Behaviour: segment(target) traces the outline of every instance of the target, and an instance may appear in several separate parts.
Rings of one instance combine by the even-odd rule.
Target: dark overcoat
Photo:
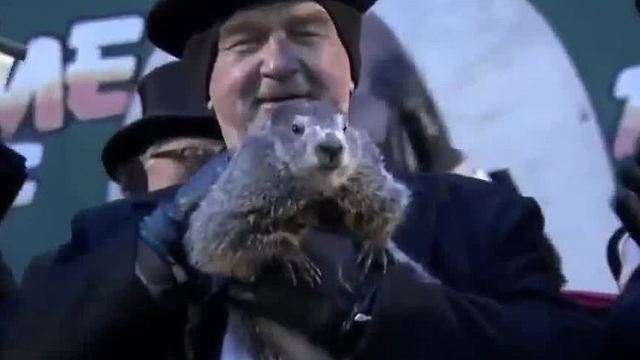
[[[428,174],[402,178],[413,191],[413,200],[406,220],[395,236],[398,246],[442,281],[442,285],[427,283],[409,269],[397,266],[384,276],[375,301],[372,321],[363,336],[358,359],[582,359],[599,359],[602,343],[601,326],[580,309],[564,301],[559,294],[562,277],[556,256],[543,231],[543,219],[539,207],[532,199],[522,197],[511,190],[481,181],[457,176]],[[34,259],[25,275],[21,292],[5,315],[6,330],[3,341],[3,359],[115,359],[124,358],[157,359],[178,358],[184,339],[185,308],[161,309],[156,306],[135,274],[136,232],[138,221],[153,209],[159,198],[171,196],[170,189],[139,198],[120,201],[80,212],[73,218],[71,241],[54,252]],[[217,358],[225,317],[218,311],[210,310],[207,331],[194,335],[209,346],[207,359]]]

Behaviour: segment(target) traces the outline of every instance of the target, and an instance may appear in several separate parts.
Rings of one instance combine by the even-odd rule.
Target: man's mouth
[[[311,99],[311,97],[307,95],[286,95],[284,96],[278,96],[262,98],[257,98],[257,104],[260,106],[275,106],[283,103],[295,101],[307,101]]]

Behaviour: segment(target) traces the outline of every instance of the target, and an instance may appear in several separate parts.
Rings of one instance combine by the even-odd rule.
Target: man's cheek
[[[336,63],[335,66],[325,66],[322,70],[317,72],[316,74],[319,78],[318,80],[324,88],[323,90],[329,93],[330,98],[337,104],[341,111],[346,111],[349,109],[349,105],[352,94],[351,87],[352,82],[350,80],[348,68],[345,68]]]
[[[335,104],[336,104],[340,111],[348,113],[350,109],[350,104],[352,93],[350,90],[350,88],[338,79],[327,86],[327,89],[330,93],[330,97]]]
[[[220,127],[221,127],[222,134],[224,138],[225,143],[228,149],[237,149],[242,142],[243,142],[246,137],[247,133],[246,129],[239,127],[228,126],[228,125],[221,123]]]

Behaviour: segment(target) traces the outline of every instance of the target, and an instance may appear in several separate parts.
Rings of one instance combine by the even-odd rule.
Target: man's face
[[[253,121],[264,121],[275,107],[285,103],[298,102],[321,99],[333,101],[344,113],[348,111],[349,99],[354,87],[347,53],[339,38],[335,27],[329,15],[320,5],[312,1],[278,2],[238,11],[221,26],[218,46],[218,55],[213,68],[209,86],[209,93],[227,145],[230,149],[236,147],[244,140],[249,125],[260,126]]]
[[[181,137],[164,140],[150,147],[145,154],[142,155],[141,160],[148,181],[147,186],[148,191],[154,191],[185,182],[201,167],[206,160],[224,149],[224,145],[223,141],[208,138],[188,137]]]

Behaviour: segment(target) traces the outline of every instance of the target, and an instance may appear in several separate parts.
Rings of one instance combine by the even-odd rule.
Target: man
[[[103,165],[107,174],[120,185],[126,197],[137,196],[135,205],[142,205],[146,198],[142,195],[148,192],[160,190],[183,182],[197,170],[207,158],[225,149],[216,120],[203,104],[191,101],[189,86],[186,82],[185,70],[181,63],[173,62],[158,67],[140,79],[137,89],[140,96],[143,117],[135,122],[119,130],[107,141],[102,154]],[[54,250],[35,257],[26,269],[23,279],[23,293],[36,292],[46,287],[47,278],[52,272],[49,268],[64,251],[86,249],[100,245],[74,238],[75,241],[58,250]],[[72,226],[73,232],[80,232],[79,226],[95,226],[94,231],[102,231],[105,221],[91,222],[90,212],[81,212],[74,219]]]
[[[350,239],[330,228],[313,230],[306,251],[323,272],[323,283],[316,289],[293,287],[275,272],[251,284],[238,284],[225,278],[219,288],[210,276],[194,272],[181,258],[180,232],[188,218],[188,212],[220,173],[220,157],[216,157],[174,194],[165,190],[140,206],[125,201],[90,210],[88,218],[110,224],[99,234],[88,227],[74,229],[72,238],[104,238],[103,246],[90,251],[61,251],[63,259],[54,268],[46,289],[23,296],[28,308],[39,310],[36,327],[17,321],[19,329],[4,344],[7,353],[43,358],[113,358],[138,356],[149,359],[178,357],[183,340],[189,343],[187,357],[202,359],[231,358],[235,356],[225,337],[223,302],[275,321],[337,358],[372,359],[498,359],[503,358],[536,359],[593,358],[599,353],[597,327],[558,296],[562,278],[549,244],[544,237],[541,212],[534,202],[483,182],[448,175],[404,177],[415,196],[405,222],[394,238],[400,247],[442,281],[443,285],[401,263],[382,274],[379,269],[354,286],[354,293],[339,292],[337,267],[358,268]],[[303,103],[313,98],[334,101],[345,113],[358,80],[360,19],[374,1],[200,1],[164,0],[157,3],[148,19],[148,33],[154,44],[182,58],[193,68],[192,84],[202,92],[201,102],[206,103],[205,90],[216,113],[227,147],[234,149],[242,144],[248,124],[285,102]],[[53,293],[66,284],[64,295],[54,301],[41,300],[43,294]],[[31,346],[19,346],[20,339],[29,339]]]
[[[125,195],[134,195],[157,190],[185,182],[210,156],[224,150],[224,144],[216,120],[203,104],[191,101],[189,88],[184,67],[180,62],[172,62],[156,68],[141,79],[138,88],[142,107],[143,117],[116,132],[108,141],[103,149],[102,158],[104,168],[111,179],[120,185]]]
[[[397,240],[411,256],[420,261],[450,288],[398,278],[401,267],[395,268],[383,277],[368,334],[363,357],[368,358],[394,354],[420,354],[415,345],[421,339],[431,344],[445,339],[426,335],[436,326],[436,320],[425,314],[437,308],[431,301],[441,296],[448,299],[437,312],[453,314],[450,323],[467,323],[460,318],[479,320],[464,331],[451,331],[448,344],[453,344],[449,356],[491,357],[516,353],[519,358],[553,358],[587,356],[584,347],[586,321],[574,323],[581,316],[559,300],[558,294],[561,278],[553,253],[542,232],[539,210],[536,205],[518,197],[513,198],[485,184],[453,178],[443,178],[422,177],[413,179],[414,206]],[[359,21],[359,13],[366,11],[372,2],[307,1],[303,2],[250,2],[241,6],[233,2],[182,2],[178,0],[159,1],[149,18],[149,36],[156,45],[192,64],[197,73],[193,82],[202,89],[207,89],[228,147],[237,147],[245,136],[247,124],[284,102],[300,102],[318,98],[331,100],[346,112],[358,78],[359,62],[356,25]],[[484,214],[495,220],[480,220],[455,211],[455,219],[443,220],[444,209],[459,202],[479,205]],[[493,229],[487,236],[490,241],[481,245],[483,236],[466,234],[458,241],[448,227],[463,228],[478,220],[484,230]],[[392,311],[399,317],[392,320],[375,314],[385,301],[395,304]],[[426,211],[419,210],[420,197],[425,207],[435,206],[434,223],[427,225]],[[400,319],[413,319],[412,333],[401,335],[407,329],[394,322]],[[479,252],[461,250],[475,246],[500,256],[484,256]],[[537,311],[550,315],[541,327],[536,316],[529,318]],[[480,276],[483,265],[476,269],[469,264],[485,264],[492,269]],[[384,299],[385,288],[391,292],[393,283],[396,296]],[[415,195],[425,188],[436,193]],[[471,311],[459,313],[455,304]],[[532,322],[532,328],[524,330],[521,325]],[[543,350],[540,344],[553,337]],[[468,193],[469,199],[455,198]]]

